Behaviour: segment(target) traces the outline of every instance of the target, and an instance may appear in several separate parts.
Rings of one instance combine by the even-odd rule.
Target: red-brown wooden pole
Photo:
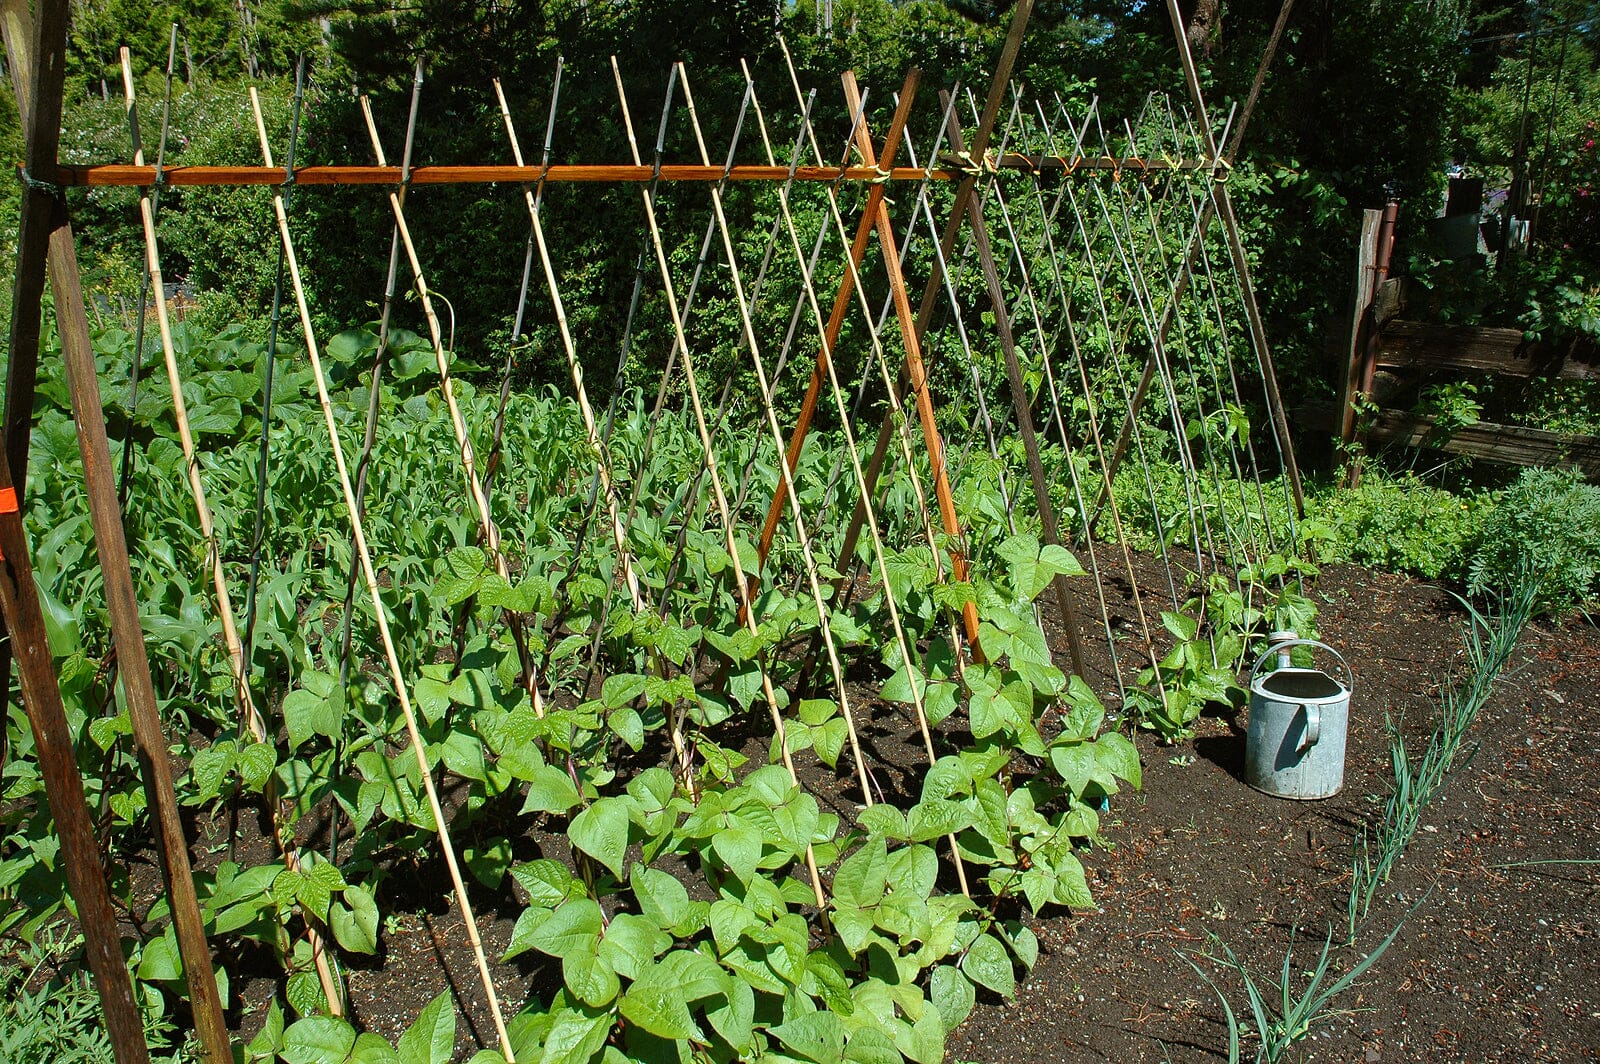
[[[803,401],[784,456],[792,475],[795,470],[817,407],[825,376],[826,363],[835,347],[854,292],[856,279],[884,198],[884,184],[874,184],[871,188],[849,253],[850,263],[840,283]],[[886,135],[883,157],[885,166],[892,166],[920,79],[920,71],[914,67],[906,76],[899,103]],[[757,572],[751,575],[757,580],[768,555],[786,504],[786,496],[780,484],[770,505],[757,548],[758,559]],[[851,115],[855,117],[862,108],[857,98],[849,103]],[[865,129],[865,116],[861,115],[855,123],[858,132]],[[871,167],[869,138],[867,165]]]
[[[973,158],[982,159],[987,151],[989,142],[1022,41],[1033,4],[1032,0],[1018,0],[1013,9],[1012,20],[990,87],[984,110],[974,134],[970,151]],[[919,346],[926,335],[936,299],[945,279],[939,263],[948,263],[966,215],[966,203],[973,193],[977,174],[967,173],[958,185],[953,207],[940,238],[940,254],[936,256],[911,332]],[[893,424],[892,410],[885,414],[865,475],[869,495],[875,489],[888,451]],[[858,500],[847,529],[836,567],[841,572],[851,572],[850,562],[864,522],[867,499]]]
[[[935,492],[943,529],[952,542],[950,549],[953,576],[958,582],[968,579],[968,564],[964,552],[953,544],[961,542],[962,530],[950,486],[944,445],[938,428],[931,390],[921,352],[921,344],[900,264],[897,242],[887,205],[881,199],[875,204],[868,204],[878,231],[880,248],[905,349],[905,372],[915,403],[934,480]],[[962,614],[967,637],[975,656],[981,656],[978,641],[978,620],[975,604],[969,600],[963,607]],[[873,164],[874,149],[869,132],[862,122],[856,130],[857,147],[868,165]],[[852,111],[860,108],[860,93],[853,72],[847,71],[843,76],[846,98]],[[905,107],[906,99],[903,94],[901,104]]]

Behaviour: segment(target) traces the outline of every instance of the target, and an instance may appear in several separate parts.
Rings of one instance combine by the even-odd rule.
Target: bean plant
[[[621,393],[604,451],[627,522],[627,548],[652,605],[636,611],[620,585],[617,550],[601,521],[588,528],[596,455],[573,403],[553,392],[512,394],[491,495],[511,573],[504,577],[479,542],[427,343],[403,331],[391,337],[365,508],[381,589],[436,781],[449,785],[446,813],[476,893],[514,897],[520,910],[505,958],[543,955],[562,972],[557,990],[513,1003],[510,1035],[517,1060],[942,1060],[945,1039],[983,995],[1010,996],[1039,953],[1021,913],[1094,905],[1080,853],[1098,839],[1105,799],[1141,781],[1139,757],[1088,685],[1057,668],[1033,603],[1056,576],[1084,577],[1071,552],[1004,528],[984,481],[957,485],[977,513],[965,541],[927,540],[906,469],[891,470],[885,491],[882,580],[818,607],[800,578],[798,543],[780,535],[752,607],[755,631],[741,627],[733,561],[701,477],[702,450],[680,414],[651,415],[640,393]],[[315,926],[345,958],[382,952],[396,870],[430,853],[436,828],[393,692],[383,678],[371,609],[356,595],[352,659],[341,661],[340,639],[352,552],[307,367],[294,349],[279,351],[250,669],[273,734],[259,743],[240,725],[165,391],[146,382],[129,402],[130,335],[111,328],[95,338],[111,435],[132,447],[128,537],[162,713],[178,759],[180,801],[211,817],[277,796],[290,838],[333,840],[300,848],[298,870],[228,852],[196,876],[207,930],[219,959],[264,950],[283,966],[281,991],[245,1060],[450,1060],[456,1012],[447,998],[432,1001],[397,1046],[328,1013],[306,932]],[[117,682],[63,381],[44,378],[26,504],[47,620],[92,805],[119,866],[146,844],[148,815]],[[252,555],[263,350],[238,329],[205,336],[179,326],[178,352],[225,565],[242,603]],[[12,721],[0,874],[0,932],[30,938],[60,914],[61,875],[27,731]],[[850,771],[848,707],[810,661],[825,626],[846,663],[853,718],[909,733],[921,705],[936,751],[902,798],[878,792],[826,808],[783,767],[784,745],[807,776]],[[140,997],[156,1014],[171,1014],[186,990],[165,902],[143,903],[120,872],[112,886],[138,933],[127,943]],[[726,430],[718,436],[718,467],[739,480],[734,547],[747,573],[760,571],[749,540],[779,479],[755,432]],[[832,477],[840,444],[824,432],[803,455],[795,479],[812,525],[817,558],[833,557],[853,496]],[[343,438],[359,439],[376,336],[355,328],[326,343]],[[480,456],[489,454],[497,394],[456,383]],[[520,617],[544,699],[532,705],[506,615]],[[956,648],[951,623],[969,603],[979,615],[978,653]],[[692,776],[674,775],[666,738],[676,723],[691,750]],[[533,831],[566,837],[571,848],[519,860]],[[772,735],[763,676],[772,681],[786,737]],[[908,640],[903,654],[886,609],[892,592]],[[956,548],[973,562],[969,581],[951,579]],[[747,743],[746,719],[772,742]],[[822,873],[819,909],[807,855]],[[230,1005],[226,960],[218,984]]]

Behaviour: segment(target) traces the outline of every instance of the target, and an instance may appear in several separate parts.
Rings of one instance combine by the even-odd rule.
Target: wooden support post
[[[915,404],[934,480],[935,494],[943,530],[953,542],[958,542],[963,534],[950,486],[944,444],[938,428],[932,394],[921,352],[921,345],[900,264],[898,247],[887,205],[880,199],[876,205],[874,221],[878,232],[880,248],[905,349],[905,373]],[[982,656],[978,644],[978,621],[975,603],[964,603],[962,613],[965,631],[975,656]],[[857,147],[868,165],[875,165],[873,143],[864,122],[858,124],[856,132]],[[953,544],[950,548],[952,573],[955,580],[964,581],[969,577],[965,552]],[[859,110],[861,97],[853,72],[847,71],[843,76],[846,98],[852,111]],[[901,101],[901,108],[907,107],[909,96],[915,92],[915,84],[909,77]]]
[[[147,1064],[149,1057],[100,857],[100,846],[94,835],[47,638],[20,512],[7,461],[0,455],[0,607],[14,642],[20,682],[51,814],[61,845],[66,874],[109,1038],[118,1064]]]
[[[1371,261],[1369,288],[1363,301],[1357,308],[1351,359],[1346,376],[1347,402],[1341,424],[1342,432],[1347,421],[1357,446],[1366,443],[1366,430],[1354,415],[1357,396],[1371,397],[1379,353],[1380,325],[1375,316],[1375,301],[1387,277],[1394,239],[1394,231],[1398,210],[1397,202],[1389,201],[1382,212],[1366,212],[1379,214]],[[1359,446],[1348,467],[1346,479],[1347,485],[1353,488],[1359,485],[1363,461]],[[1365,224],[1362,251],[1365,252]]]
[[[48,273],[84,471],[85,486],[125,699],[128,707],[197,1034],[207,1064],[228,1064],[232,1057],[174,790],[166,739],[156,705],[111,462],[72,230],[64,201],[45,194],[49,207],[46,254],[38,255],[38,243],[28,243],[34,257],[19,260],[14,326],[37,337],[43,274]],[[64,0],[41,4],[38,38],[28,29],[26,4],[8,0],[3,22],[8,54],[17,56],[37,40],[28,92],[18,94],[19,109],[31,145],[40,144],[34,130],[59,130],[67,8]],[[50,181],[55,175],[54,150],[29,171],[36,180]],[[28,199],[38,198],[45,190],[29,185]],[[8,423],[24,417],[23,411],[7,411]],[[13,363],[31,352],[13,349]],[[23,213],[31,218],[38,205],[30,204]],[[45,146],[57,143],[51,134],[44,134]]]
[[[1253,343],[1259,359],[1268,408],[1277,438],[1296,511],[1301,520],[1305,516],[1303,488],[1271,355],[1236,217],[1226,183],[1213,183],[1212,199],[1216,206],[1240,288]],[[1220,158],[1209,119],[1195,64],[1189,48],[1177,0],[1166,0],[1176,39],[1178,52],[1193,106],[1211,158]]]
[[[10,328],[3,427],[5,455],[14,474],[14,486],[20,500],[24,495],[31,434],[41,315],[13,313]],[[24,185],[17,236],[19,268],[14,279],[13,308],[40,306],[45,279],[44,263],[54,201],[43,190]],[[0,23],[6,49],[6,60],[20,113],[27,114],[34,91],[34,37],[28,0],[0,0]],[[26,140],[24,161],[25,173],[37,173],[54,165],[59,145],[59,123],[42,122],[31,128],[25,118]],[[13,645],[9,637],[0,639],[0,713],[9,699]],[[66,18],[66,12],[50,4],[41,13],[47,40],[64,35],[64,27],[52,25],[52,18]],[[6,745],[4,728],[0,726],[0,767],[5,763]],[[56,110],[60,111],[60,86],[56,90]]]
[[[1021,435],[1040,519],[1043,541],[1051,545],[1060,545],[1059,528],[1042,462],[1029,398],[1016,351],[1009,309],[989,240],[980,195],[974,195],[968,198],[969,221],[973,240],[988,294],[1003,357],[1014,412]],[[1078,620],[1065,577],[1057,573],[1051,581],[1068,644],[1073,673],[1083,678],[1085,674]],[[948,137],[953,150],[959,154],[964,151],[963,133],[954,109],[949,106],[949,93],[941,95],[941,106],[948,115]]]
[[[875,183],[871,188],[849,253],[850,261],[839,286],[803,401],[785,453],[785,459],[792,474],[796,470],[801,452],[817,407],[824,381],[826,363],[835,347],[855,289],[855,282],[884,199],[885,185]],[[883,166],[893,166],[921,74],[914,67],[906,77],[899,103],[886,134],[883,152]],[[785,493],[781,483],[776,490],[764,523],[757,549],[758,563],[754,577],[758,579],[772,545],[786,502]],[[865,115],[860,114],[861,103],[858,97],[848,104],[856,129],[865,132]]]
[[[986,152],[1033,6],[1032,0],[1019,0],[1013,7],[1012,21],[997,64],[983,112],[973,137],[970,155],[981,160]],[[940,263],[949,263],[965,216],[967,202],[973,193],[978,175],[969,173],[963,177],[957,188],[954,204],[939,241],[940,254],[936,256],[913,326],[908,334],[919,347],[926,336],[937,296],[945,281]],[[869,494],[875,490],[888,451],[893,425],[892,408],[884,417],[865,474]],[[865,518],[866,498],[858,500],[847,528],[836,566],[840,572],[852,572],[850,564]],[[902,379],[897,389],[903,393],[906,381]]]
[[[1363,212],[1363,220],[1358,242],[1349,327],[1346,344],[1341,394],[1341,412],[1338,430],[1340,443],[1347,446],[1355,437],[1357,397],[1362,387],[1362,354],[1365,348],[1364,338],[1367,328],[1368,312],[1376,291],[1375,279],[1379,228],[1381,224],[1381,212],[1369,209]]]

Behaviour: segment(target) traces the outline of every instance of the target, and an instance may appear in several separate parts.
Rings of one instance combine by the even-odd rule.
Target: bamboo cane
[[[988,238],[981,197],[980,191],[967,199],[969,223],[989,297],[1010,391],[1014,416],[1021,435],[1044,540],[1047,544],[1060,545],[1057,520],[1039,451],[1037,436],[1017,354],[1008,305]],[[1051,581],[1068,643],[1073,672],[1082,678],[1085,674],[1077,614],[1065,578],[1058,573]],[[952,124],[949,133],[951,144],[958,153],[964,149],[959,124]]]
[[[1090,438],[1094,450],[1101,481],[1110,504],[1115,541],[1119,547],[1153,675],[1158,670],[1151,630],[1133,568],[1131,554],[1121,521],[1120,508],[1110,490],[1106,451],[1099,428],[1094,396],[1079,343],[1066,282],[1061,273],[1058,251],[1052,235],[1053,215],[1047,211],[1043,195],[1038,185],[1033,183],[1034,198],[1039,215],[1046,251],[1058,298],[1065,332],[1071,347],[1078,372],[1079,389],[1084,401]],[[1094,560],[1093,539],[1094,522],[1087,510],[1082,508],[1085,542]],[[1053,133],[1040,110],[1041,126],[1047,141],[1053,147]],[[1064,441],[1068,432],[1057,402],[1057,428]],[[1050,355],[1041,342],[1041,359],[1049,367]],[[1125,698],[1126,690],[1118,667],[1117,682]],[[1113,641],[1112,661],[1117,668]],[[1055,374],[1050,377],[1054,389]]]
[[[167,311],[152,204],[148,193],[141,192],[139,206],[145,246],[145,265],[154,293],[157,324],[191,496],[195,506],[200,537],[206,546],[207,562],[217,602],[217,610],[232,675],[242,728],[256,743],[270,742],[265,721],[250,692],[248,668],[234,618],[231,597],[190,424]],[[341,1015],[341,997],[326,956],[324,942],[307,913],[308,933],[320,982],[332,1014]],[[143,163],[143,149],[139,139],[134,85],[129,49],[120,49],[126,107],[129,114],[136,162]],[[277,804],[270,787],[266,797],[273,820],[275,840],[283,850],[285,862],[291,869],[298,870],[298,860],[291,847],[285,846],[278,820]]]
[[[474,450],[456,396],[442,329],[416,248],[408,227],[398,191],[391,191],[387,198],[394,216],[401,243],[412,270],[414,285],[428,325],[443,394],[460,456],[467,490],[475,508],[486,549],[499,576],[509,581],[511,576],[509,564],[502,547],[500,531],[492,516],[488,498],[478,474]],[[519,657],[523,686],[537,715],[544,716],[544,704],[534,671],[521,618],[515,611],[507,609],[503,613]],[[370,107],[363,107],[369,135],[379,166],[385,165],[385,157]]]
[[[509,1064],[515,1064],[514,1054],[475,919],[433,779],[432,772],[383,605],[359,507],[346,464],[309,307],[281,193],[274,190],[273,205],[279,233],[284,249],[321,408],[345,505],[348,510],[357,551],[387,663],[441,847],[503,1053]],[[270,145],[261,126],[261,146],[266,165],[272,166]]]
[[[1080,519],[1085,522],[1084,544],[1105,634],[1112,671],[1120,693],[1125,694],[1110,613],[1102,585],[1099,562],[1087,526],[1087,509],[1076,465],[1072,458],[1074,446],[1067,429],[1051,358],[1044,319],[1039,307],[1033,275],[1029,268],[1022,242],[1012,218],[1004,185],[998,182],[993,187],[993,198],[1012,253],[1008,265],[1015,264],[1020,280],[1022,299],[1031,313],[1045,389],[1061,443],[1068,460],[1064,463]],[[1013,89],[1013,107],[1010,122],[1022,125],[1020,104]],[[1008,358],[1007,374],[1014,396],[1020,375],[1013,381]],[[1028,180],[1027,185],[1043,203],[1037,182]],[[951,128],[952,140],[959,137],[959,126]],[[1047,225],[1043,230],[1044,241],[1049,242],[1049,230]],[[974,222],[973,233],[976,241],[979,226]],[[1069,549],[1073,538],[1068,536]]]
[[[583,369],[578,357],[540,217],[539,204],[532,189],[524,186],[523,194],[529,215],[532,235],[546,282],[584,426],[587,441],[593,452],[618,562],[634,611],[643,612],[651,608],[635,569],[634,559],[623,528],[606,448],[600,434],[584,381]],[[682,783],[691,796],[696,793],[692,756],[685,740],[683,709],[675,707],[670,726],[670,736]],[[497,77],[493,85],[513,155],[518,166],[523,166],[523,157],[503,88]],[[651,653],[652,666],[658,675],[665,676],[665,666],[659,654]]]
[[[843,668],[832,636],[827,607],[822,592],[805,520],[801,512],[792,470],[786,461],[779,462],[782,487],[788,498],[796,537],[801,547],[802,557],[843,717],[845,721],[865,804],[869,807],[874,804],[864,758],[844,679]],[[745,297],[744,288],[730,229],[725,216],[720,190],[713,186],[711,199],[734,289],[741,325],[757,376],[764,412],[775,443],[781,453],[783,447],[783,436],[776,417],[771,389]],[[681,61],[678,65],[687,105],[701,158],[709,161],[684,67]]]
[[[711,435],[705,418],[692,357],[688,347],[678,303],[653,203],[647,190],[641,190],[644,211],[673,326],[674,338],[682,363],[714,497],[723,527],[725,548],[730,555],[738,597],[747,605],[748,586],[733,531],[733,522],[716,459]],[[783,761],[793,784],[800,786],[788,744],[786,727],[778,707],[777,697],[764,661],[760,661],[761,684],[768,706]],[[640,157],[618,63],[613,55],[611,62],[630,150],[636,163]],[[827,903],[813,846],[807,841],[806,859],[817,907],[825,912]],[[748,609],[743,609],[744,624],[753,636],[759,634],[756,622]]]

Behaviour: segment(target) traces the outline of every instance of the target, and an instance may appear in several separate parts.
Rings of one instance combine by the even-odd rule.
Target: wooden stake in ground
[[[40,221],[39,230],[23,234],[13,312],[13,330],[33,344],[12,350],[10,374],[28,377],[28,394],[37,358],[43,276],[48,273],[85,478],[85,487],[123,690],[152,819],[152,824],[201,1051],[208,1064],[228,1064],[232,1057],[172,780],[167,740],[158,714],[116,490],[73,236],[65,203],[40,184],[27,185],[24,223]],[[25,3],[8,0],[1,21],[16,86],[19,111],[28,136],[29,172],[36,182],[52,179],[60,126],[67,6],[62,0],[39,4],[40,29],[35,39]],[[25,411],[7,409],[7,423],[20,425],[28,416]]]
[[[485,993],[504,1057],[511,1064],[516,1061],[478,928],[468,897],[408,690],[408,686],[390,630],[362,520],[341,443],[319,349],[281,192],[274,190],[273,207],[304,334],[308,358],[312,366],[319,402],[334,458],[338,481],[352,526],[352,532],[389,671],[418,767],[422,784]],[[263,126],[258,126],[263,156],[268,166],[272,165],[271,149]]]
[[[94,835],[46,633],[15,490],[5,458],[0,453],[0,608],[14,643],[23,699],[34,737],[37,758],[68,881],[107,1032],[118,1064],[147,1064],[149,1057],[100,857],[101,847]]]

